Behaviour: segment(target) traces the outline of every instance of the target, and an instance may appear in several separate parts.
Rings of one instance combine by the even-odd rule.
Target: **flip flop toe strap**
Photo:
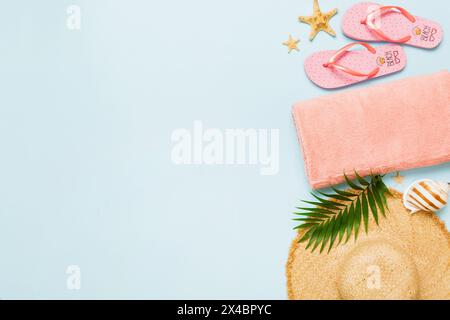
[[[372,31],[385,41],[399,43],[404,43],[408,42],[411,38],[411,36],[406,36],[402,38],[397,39],[393,39],[388,36],[380,29],[379,24],[375,23],[375,19],[381,19],[382,15],[391,12],[395,12],[400,13],[407,19],[412,23],[416,22],[415,17],[408,12],[408,11],[401,7],[397,6],[382,6],[372,11],[367,15],[365,19],[361,21],[361,24],[365,25]]]
[[[349,74],[353,76],[362,77],[372,78],[379,72],[380,68],[378,67],[374,69],[368,73],[362,73],[337,63],[338,60],[347,53],[350,48],[356,45],[360,45],[366,48],[371,54],[376,54],[376,49],[371,46],[365,43],[361,42],[354,42],[356,43],[351,43],[345,46],[340,49],[331,57],[327,63],[323,64],[323,67],[328,68],[333,68],[344,72]]]

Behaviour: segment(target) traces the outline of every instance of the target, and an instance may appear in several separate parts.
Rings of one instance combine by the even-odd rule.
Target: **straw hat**
[[[369,221],[369,231],[367,235],[361,231],[356,242],[352,239],[346,244],[340,244],[327,253],[312,252],[305,250],[305,243],[297,243],[301,232],[291,247],[286,267],[288,295],[289,299],[450,299],[450,235],[442,221],[433,213],[420,212],[412,215],[402,205],[402,194],[392,190],[393,196],[387,198],[390,211],[385,218],[381,218],[379,228],[373,220]]]

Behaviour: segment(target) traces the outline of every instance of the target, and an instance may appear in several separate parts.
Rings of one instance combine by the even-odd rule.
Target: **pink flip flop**
[[[386,45],[375,48],[365,43],[359,42],[351,43],[336,51],[323,51],[312,54],[305,61],[304,65],[306,73],[309,79],[317,85],[323,88],[330,89],[346,86],[360,82],[390,74],[402,70],[406,65],[406,56],[401,46],[397,45]],[[362,45],[367,50],[350,51],[348,50],[355,45]]]
[[[378,4],[369,2],[363,2],[352,6],[345,14],[343,18],[342,29],[344,34],[351,38],[362,41],[382,41],[406,44],[413,46],[430,49],[438,46],[442,40],[443,36],[443,30],[439,23],[418,16],[414,16],[404,9],[397,6],[382,6]]]

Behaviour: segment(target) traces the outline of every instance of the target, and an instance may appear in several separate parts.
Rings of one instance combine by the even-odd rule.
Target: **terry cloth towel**
[[[295,104],[293,108],[293,115],[303,153],[306,170],[310,184],[315,189],[325,187],[343,182],[343,171],[352,178],[355,169],[360,175],[380,174],[414,168],[435,165],[450,161],[450,74],[447,70],[435,74],[410,78],[370,87],[325,96]]]

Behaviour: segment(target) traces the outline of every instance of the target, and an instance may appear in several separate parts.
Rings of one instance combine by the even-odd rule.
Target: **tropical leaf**
[[[371,215],[378,226],[380,213],[384,218],[388,209],[386,195],[391,195],[389,190],[382,180],[383,176],[379,175],[371,175],[369,180],[362,177],[355,171],[355,179],[353,182],[344,172],[344,178],[348,187],[346,191],[335,188],[331,188],[332,192],[327,193],[319,191],[315,193],[311,193],[316,201],[302,200],[302,202],[313,206],[304,206],[296,207],[300,211],[293,214],[301,217],[292,220],[299,221],[302,223],[294,228],[303,232],[299,242],[307,242],[306,249],[310,249],[314,252],[318,247],[321,254],[328,244],[328,253],[335,246],[339,245],[342,241],[347,242],[353,233],[356,241],[363,224],[365,232],[368,233],[368,228],[369,216]]]
[[[311,195],[321,202],[324,205],[328,205],[334,207],[334,208],[342,206],[345,206],[345,204],[321,198],[316,195],[312,193],[311,194]]]
[[[308,218],[299,218],[297,219],[292,219],[293,221],[297,221],[312,222],[320,222],[324,221],[322,219]]]
[[[329,249],[328,247],[328,252],[330,252],[337,237],[340,224],[341,220],[341,216],[337,216],[332,224],[333,225],[331,229],[330,240]]]
[[[328,223],[326,229],[325,228],[324,238],[322,240],[322,244],[320,250],[320,254],[323,251],[331,235],[331,232],[333,228],[334,223]],[[331,220],[335,220],[335,216],[334,218]]]
[[[379,224],[378,219],[378,211],[376,205],[375,199],[370,187],[368,187],[367,190],[367,197],[370,208],[375,221],[377,225]]]
[[[369,218],[368,201],[365,195],[366,194],[361,194],[362,209],[362,213],[363,217],[365,230],[366,234],[368,233],[368,222]]]
[[[309,238],[310,240],[311,235],[315,230],[315,228],[310,228],[302,237],[298,242],[301,243],[299,242],[304,242],[308,240]]]
[[[309,228],[313,226],[317,225],[317,223],[305,223],[300,225],[299,225],[294,228],[294,229],[298,229]]]
[[[294,214],[302,216],[310,217],[315,218],[327,218],[330,216],[323,214],[319,213],[307,212],[295,212]]]
[[[348,217],[348,207],[346,207],[343,212],[342,214],[341,221],[339,229],[339,236],[338,243],[342,243],[341,242],[345,233]]]
[[[359,183],[364,186],[368,186],[370,183],[363,178],[355,171],[354,172],[356,177]]]
[[[348,192],[340,190],[335,188],[331,188],[333,191],[340,195],[350,197],[355,196],[355,194],[353,193]]]
[[[295,208],[301,211],[309,211],[315,213],[330,214],[334,215],[336,213],[333,211],[322,208],[316,207],[309,208],[297,207]]]
[[[387,211],[389,211],[388,203],[387,202],[386,198],[386,194],[392,196],[392,194],[387,187],[383,182],[384,181],[379,181],[377,184],[377,188],[382,199],[384,205]]]
[[[384,204],[382,198],[381,194],[380,196],[381,191],[379,187],[376,186],[378,185],[374,185],[372,189],[372,191],[374,195],[376,204],[377,204],[378,208],[380,208],[381,213],[385,218],[385,211]]]
[[[352,201],[350,204],[348,219],[347,222],[347,228],[346,233],[347,231],[347,237],[345,242],[349,242],[347,241],[349,240],[353,229],[354,223],[354,217],[355,211],[354,204]]]
[[[303,202],[308,203],[306,204],[314,205],[319,207],[323,207],[322,206],[328,209],[335,210],[336,210],[339,208],[331,204],[328,204],[320,202],[315,202],[303,200]]]
[[[319,245],[322,241],[324,237],[325,232],[327,227],[327,225],[323,224],[325,225],[321,225],[320,230],[320,231],[317,236],[317,238],[315,242],[313,247],[312,252],[316,251],[315,250]]]
[[[362,208],[361,204],[360,197],[358,197],[356,203],[355,208],[354,229],[355,241],[357,239],[361,222],[362,212]]]
[[[382,180],[378,180],[380,181],[378,182],[385,194],[390,195],[388,196],[393,196],[389,189],[388,188],[384,183]]]
[[[326,197],[331,198],[338,200],[345,201],[351,201],[351,199],[347,196],[345,196],[337,194],[327,194],[320,191],[318,191],[316,192]]]
[[[344,174],[344,178],[346,182],[349,186],[351,188],[358,191],[364,190],[364,188],[360,186],[357,185],[351,181],[345,173]]]
[[[317,239],[317,237],[321,230],[321,226],[320,225],[318,226],[313,228],[314,230],[311,234],[309,238],[309,241],[306,247],[307,250],[311,245],[315,243]]]

